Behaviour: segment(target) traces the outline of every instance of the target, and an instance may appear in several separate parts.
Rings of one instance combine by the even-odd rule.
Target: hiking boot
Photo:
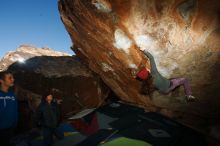
[[[197,98],[191,95],[187,95],[189,96],[186,96],[187,101],[195,101],[196,99]]]

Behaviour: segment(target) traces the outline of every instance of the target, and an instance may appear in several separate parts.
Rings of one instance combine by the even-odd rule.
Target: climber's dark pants
[[[53,135],[54,135],[59,139],[63,139],[64,137],[64,135],[62,131],[58,128],[52,128],[44,127],[43,130],[43,137],[45,146],[52,146],[53,144]]]

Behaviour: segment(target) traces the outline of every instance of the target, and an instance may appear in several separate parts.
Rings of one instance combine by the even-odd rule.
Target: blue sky
[[[48,47],[56,50],[73,54],[73,52],[69,49],[72,43],[68,34],[60,18],[57,4],[59,0],[0,0],[0,58],[4,56],[8,51],[13,51],[18,47],[23,44],[28,44],[37,47]]]

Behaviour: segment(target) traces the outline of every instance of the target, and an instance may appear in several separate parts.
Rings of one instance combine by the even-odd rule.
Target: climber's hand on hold
[[[145,51],[147,49],[143,47],[139,47],[139,48],[141,51]]]

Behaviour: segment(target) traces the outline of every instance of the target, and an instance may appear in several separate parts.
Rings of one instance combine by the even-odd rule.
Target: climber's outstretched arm
[[[143,53],[150,59],[154,59],[152,55],[152,53],[151,55],[148,51],[144,50]]]
[[[154,58],[152,55],[152,54],[145,50],[143,50],[143,52],[148,59],[149,57],[151,68],[151,74],[153,75],[158,74],[158,72]]]

